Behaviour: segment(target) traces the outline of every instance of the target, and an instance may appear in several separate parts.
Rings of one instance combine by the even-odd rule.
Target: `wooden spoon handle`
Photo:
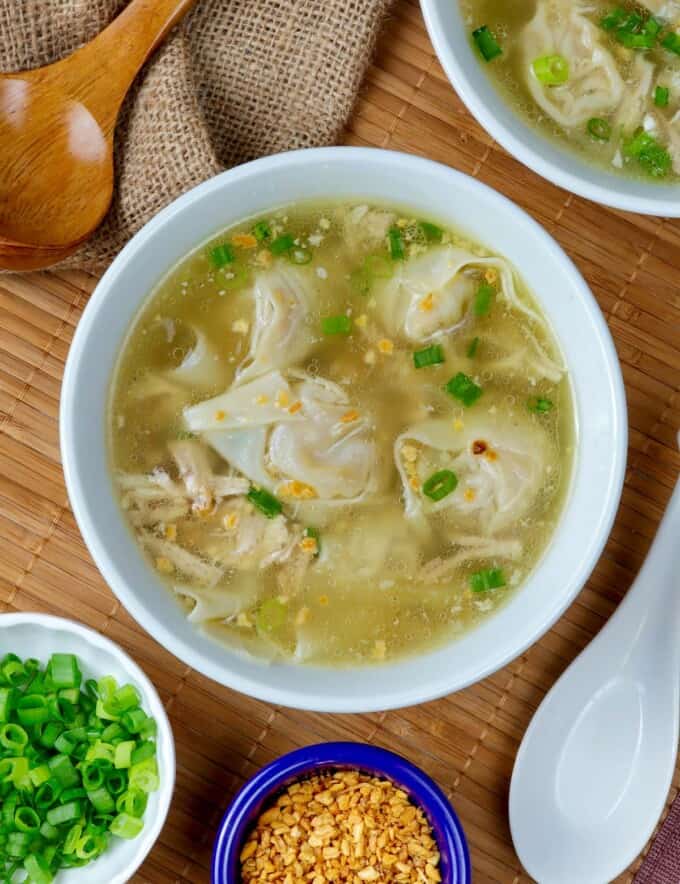
[[[136,75],[144,63],[169,32],[195,4],[197,0],[132,0],[121,14],[91,42],[57,65],[53,66],[65,91],[81,99],[95,117],[107,136],[113,130],[120,106]]]

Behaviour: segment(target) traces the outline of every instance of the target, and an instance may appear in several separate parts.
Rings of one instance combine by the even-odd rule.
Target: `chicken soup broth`
[[[111,459],[123,514],[157,574],[186,609],[187,616],[207,632],[258,656],[347,665],[383,660],[437,645],[490,616],[523,582],[545,550],[559,517],[569,480],[574,442],[574,421],[568,377],[547,322],[510,263],[436,223],[395,207],[303,203],[238,225],[196,250],[163,280],[139,314],[122,349],[113,381],[110,408]]]
[[[644,0],[640,3],[569,0],[462,0],[461,6],[481,63],[510,104],[534,127],[593,162],[629,176],[660,181],[678,180],[680,165],[680,0]]]

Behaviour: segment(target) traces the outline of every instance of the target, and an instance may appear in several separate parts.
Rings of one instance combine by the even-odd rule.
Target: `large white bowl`
[[[578,195],[602,204],[627,211],[680,218],[680,184],[655,182],[625,177],[585,161],[527,125],[494,86],[471,41],[471,30],[460,10],[460,0],[420,0],[427,28],[438,57],[450,81],[470,111],[485,129],[517,159],[550,181]]]
[[[618,504],[624,471],[627,436],[625,399],[620,371],[610,334],[590,291],[570,260],[542,228],[505,198],[476,181],[433,162],[398,153],[356,148],[327,148],[273,156],[233,169],[195,188],[158,215],[125,247],[98,285],[77,328],[65,372],[61,406],[61,438],[64,469],[72,507],[88,547],[108,583],[129,611],[157,640],[185,662],[223,684],[273,703],[325,711],[352,712],[399,707],[435,698],[475,682],[512,660],[546,631],[579,592],[601,552]],[[287,664],[266,665],[243,657],[198,634],[144,559],[122,517],[112,487],[106,445],[106,411],[110,377],[124,337],[141,304],[167,270],[202,241],[243,218],[302,198],[395,201],[424,216],[448,222],[511,260],[532,289],[554,327],[571,370],[578,421],[577,455],[571,493],[552,545],[526,584],[499,613],[464,637],[436,651],[360,671]]]
[[[175,778],[175,753],[172,732],[163,706],[153,685],[133,660],[115,644],[100,634],[72,620],[36,613],[0,614],[0,657],[11,651],[22,658],[36,657],[45,665],[52,653],[71,653],[77,655],[85,679],[112,675],[120,684],[129,683],[136,687],[142,698],[142,708],[157,721],[156,745],[160,779],[160,789],[149,796],[144,828],[136,839],[127,840],[112,837],[110,846],[95,862],[83,869],[61,870],[56,878],[56,884],[82,884],[86,881],[110,884],[126,884],[142,863],[158,838],[167,816],[173,793]]]

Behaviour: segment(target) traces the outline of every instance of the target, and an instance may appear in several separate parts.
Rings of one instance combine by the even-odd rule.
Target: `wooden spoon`
[[[71,254],[95,230],[108,210],[113,194],[113,134],[120,107],[139,69],[173,26],[187,13],[197,0],[132,0],[123,12],[95,39],[58,63],[27,72],[0,75],[0,268],[14,270],[43,268]]]

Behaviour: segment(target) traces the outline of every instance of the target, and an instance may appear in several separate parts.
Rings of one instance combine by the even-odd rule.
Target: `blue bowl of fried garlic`
[[[221,683],[270,703],[331,712],[361,712],[421,703],[471,684],[514,659],[547,630],[579,592],[601,552],[619,500],[626,452],[626,412],[620,370],[607,326],[581,275],[552,238],[522,210],[478,181],[435,163],[389,151],[331,148],[277,155],[233,169],[199,186],[160,214],[125,248],[99,283],[77,328],[64,375],[60,426],[64,468],[71,503],[86,543],[110,587],[141,625],[184,662]]]
[[[398,754],[367,744],[340,742],[315,745],[296,750],[270,763],[249,780],[234,799],[220,825],[213,855],[212,884],[247,884],[260,880],[262,873],[279,874],[278,880],[342,880],[412,882],[425,880],[447,884],[470,884],[471,868],[466,838],[458,819],[442,790],[421,770]]]

